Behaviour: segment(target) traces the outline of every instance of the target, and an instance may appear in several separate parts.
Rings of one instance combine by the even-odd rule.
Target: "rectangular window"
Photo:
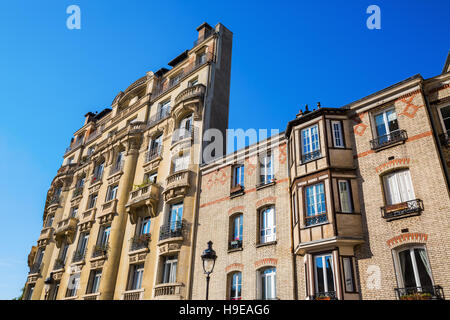
[[[261,271],[261,298],[264,300],[271,300],[276,299],[276,269],[274,268],[268,268]]]
[[[304,129],[301,132],[302,157],[302,162],[313,160],[320,156],[320,147],[319,138],[318,125],[314,125],[314,126]]]
[[[145,235],[150,234],[150,228],[151,222],[150,217],[144,217],[146,218],[141,219],[139,231],[139,235]]]
[[[345,148],[343,134],[342,125],[341,121],[331,121],[332,131],[333,141],[334,147],[339,148]]]
[[[243,216],[242,214],[238,214],[233,220],[233,237],[232,241],[242,241],[243,237]]]
[[[77,249],[75,255],[78,255],[80,259],[85,255],[89,238],[89,233],[85,232],[84,232],[80,234],[80,237],[78,242]]]
[[[76,296],[79,287],[80,281],[80,273],[78,273],[70,275],[69,279],[66,293],[66,297],[72,297]]]
[[[325,199],[324,188],[324,183],[320,183],[315,185],[309,186],[305,188],[306,192],[306,202],[307,216],[314,216],[324,214],[326,213]]]
[[[131,279],[130,284],[129,290],[137,290],[141,288],[144,269],[144,264],[138,264],[134,265],[131,265],[130,276]]]
[[[73,207],[71,210],[70,216],[71,218],[75,218],[77,215],[78,211],[78,207]]]
[[[111,227],[110,225],[103,225],[100,230],[98,242],[99,247],[100,246],[105,246],[108,244],[109,240],[110,233]]]
[[[24,300],[31,300],[35,285],[36,284],[30,284],[27,289],[27,293]]]
[[[116,199],[118,187],[118,185],[113,185],[115,186],[109,186],[108,191],[108,193],[106,201],[110,201]]]
[[[387,205],[391,205],[406,202],[415,199],[414,189],[413,188],[409,170],[402,170],[383,176],[384,183],[386,200]]]
[[[401,248],[394,252],[394,257],[396,268],[398,282],[400,287],[398,293],[400,296],[420,292],[430,293],[434,296],[432,272],[425,247],[421,246],[411,246],[408,248]]]
[[[169,100],[160,104],[158,112],[158,117],[156,118],[161,119],[165,117],[165,116],[169,114],[170,110],[170,100]]]
[[[338,180],[338,184],[339,196],[341,208],[341,212],[346,213],[352,213],[353,211],[352,198],[351,194],[350,181],[346,180]]]
[[[261,159],[260,168],[261,172],[260,173],[260,180],[261,184],[267,184],[273,181],[274,177],[273,172],[273,158],[271,154],[267,154]]]
[[[334,270],[332,255],[328,254],[326,255],[320,255],[314,257],[314,264],[315,286],[315,294],[320,295],[322,294],[335,296]]]
[[[260,214],[260,243],[266,243],[271,242],[276,240],[276,230],[275,211],[274,207],[270,207],[263,209]]]
[[[374,116],[376,132],[378,139],[378,143],[381,144],[388,142],[390,139],[388,135],[398,130],[399,128],[396,114],[395,109],[388,109]]]
[[[190,81],[189,80],[188,86],[191,87],[197,84],[198,84],[198,79],[194,79]]]
[[[39,247],[35,260],[35,264],[40,265],[41,265],[42,261],[45,251],[45,247]]]
[[[114,168],[116,171],[122,169],[124,160],[124,151],[120,151],[122,152],[119,152],[116,159]]]
[[[243,187],[244,187],[244,165],[239,165],[234,168],[234,177],[233,186],[237,186],[239,185]]]
[[[93,293],[97,293],[99,289],[100,280],[101,280],[102,271],[100,268],[99,270],[95,270],[91,271],[89,283],[87,292],[85,292],[89,294]]]
[[[93,194],[91,195],[90,195],[88,203],[88,209],[94,208],[96,204],[98,194],[97,196],[97,194]]]
[[[171,205],[170,210],[169,220],[170,228],[171,231],[176,231],[180,229],[181,229],[182,225],[183,207],[183,203],[177,203],[179,204],[175,204]]]
[[[186,153],[181,156],[179,156],[175,157],[173,165],[173,171],[174,173],[182,170],[186,170],[188,167],[190,160],[190,158],[189,153]]]
[[[354,276],[353,267],[353,262],[352,257],[343,257],[343,263],[344,277],[345,291],[348,292],[354,292],[356,291],[355,286]]]
[[[144,181],[147,183],[156,183],[157,181],[157,172],[154,172],[156,173],[145,174]]]
[[[54,217],[54,215],[49,215],[46,220],[46,227],[51,227],[53,223]]]
[[[92,180],[92,183],[94,183],[100,180],[101,180],[103,174],[104,168],[104,162],[101,163],[95,167]]]
[[[163,266],[162,283],[174,283],[176,282],[177,262],[177,257],[175,256],[168,256],[163,258]]]
[[[443,126],[443,131],[448,134],[450,131],[450,106],[447,106],[440,108],[440,113]]]

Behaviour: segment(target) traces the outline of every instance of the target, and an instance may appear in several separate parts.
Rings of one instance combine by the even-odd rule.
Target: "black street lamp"
[[[203,261],[203,269],[205,274],[207,275],[206,278],[207,285],[206,286],[206,300],[208,300],[209,290],[209,285],[210,275],[213,271],[215,265],[215,261],[217,257],[217,256],[215,252],[212,248],[212,241],[207,242],[208,247],[203,253],[201,257]]]

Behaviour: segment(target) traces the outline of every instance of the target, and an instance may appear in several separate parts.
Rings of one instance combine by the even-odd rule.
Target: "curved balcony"
[[[97,218],[99,219],[100,224],[106,223],[112,221],[117,211],[117,205],[118,199],[113,199],[103,204],[100,212]]]
[[[41,231],[40,235],[37,241],[38,242],[38,246],[43,246],[47,244],[51,238],[54,229],[51,227],[44,227]]]
[[[163,284],[159,284],[154,287],[154,295],[155,299],[164,300],[175,300],[182,299],[182,293],[183,283],[161,283]]]
[[[205,93],[206,87],[202,84],[198,84],[193,86],[192,86],[185,89],[180,92],[175,99],[175,105],[177,105],[181,103],[196,102],[202,102]]]
[[[166,187],[164,191],[163,190],[164,199],[166,202],[179,197],[184,197],[188,192],[189,188],[190,174],[190,170],[181,170],[170,175],[166,180]]]
[[[135,190],[130,192],[129,197],[128,203],[126,205],[126,210],[130,217],[132,224],[136,223],[138,217],[145,217],[149,216],[154,217],[157,215],[157,210],[159,198],[159,187],[155,184],[151,183]]]
[[[58,222],[57,227],[55,231],[55,241],[57,245],[57,247],[60,247],[63,240],[65,239],[69,244],[73,243],[75,233],[78,221],[78,219],[70,217],[70,218],[65,219]]]

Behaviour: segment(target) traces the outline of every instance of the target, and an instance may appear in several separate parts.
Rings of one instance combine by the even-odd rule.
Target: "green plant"
[[[21,290],[21,295],[12,299],[13,300],[21,300],[23,299],[24,291],[25,293],[25,288],[24,286]]]

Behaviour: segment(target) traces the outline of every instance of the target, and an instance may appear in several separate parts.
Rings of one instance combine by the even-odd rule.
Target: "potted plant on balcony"
[[[432,297],[431,293],[418,293],[418,300],[431,300],[432,298]]]
[[[317,296],[315,300],[331,300],[331,297],[326,295],[321,294]]]

